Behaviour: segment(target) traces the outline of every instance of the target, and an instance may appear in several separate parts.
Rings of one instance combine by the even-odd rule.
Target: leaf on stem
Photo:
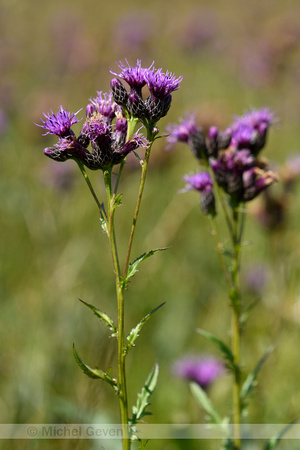
[[[165,302],[158,306],[150,312],[145,316],[142,319],[137,325],[137,326],[132,329],[127,337],[128,343],[128,344],[125,348],[125,354],[127,354],[131,348],[135,345],[135,341],[139,335],[140,331],[145,323],[147,322],[154,312],[155,312],[165,304]]]
[[[228,432],[227,419],[223,421],[215,409],[211,401],[206,393],[201,387],[200,385],[195,382],[191,382],[190,384],[190,388],[193,395],[195,399],[205,411],[209,416],[212,423],[221,426],[221,430],[222,428],[228,437]]]
[[[297,419],[295,419],[284,427],[275,437],[270,439],[267,443],[265,447],[265,450],[270,450],[275,448],[279,443],[281,439],[289,430],[292,426],[296,423]]]
[[[141,391],[137,397],[137,401],[136,405],[132,407],[132,419],[129,421],[131,425],[137,424],[145,415],[151,415],[151,412],[145,412],[146,407],[150,404],[149,399],[153,392],[156,386],[159,372],[159,367],[157,362],[155,364],[148,377]]]
[[[256,366],[252,372],[248,375],[242,386],[240,394],[241,405],[243,409],[246,405],[245,401],[248,395],[253,391],[256,384],[256,380],[259,372],[265,362],[270,354],[274,349],[275,348],[274,346],[270,346],[266,352],[258,362]]]
[[[94,306],[86,302],[81,299],[79,299],[80,301],[93,311],[96,316],[104,323],[105,323],[112,332],[112,334],[111,336],[115,337],[117,332],[117,329],[113,322],[113,320],[105,313],[104,313]]]
[[[121,204],[121,202],[123,194],[119,194],[115,196],[113,206],[116,207],[120,206]]]
[[[108,384],[112,386],[115,391],[118,392],[117,382],[106,373],[101,370],[96,368],[94,369],[92,368],[84,362],[78,354],[76,350],[74,343],[73,345],[73,353],[76,361],[79,366],[86,375],[93,379],[100,379],[107,382]]]
[[[196,329],[196,332],[200,334],[204,337],[209,340],[217,346],[221,351],[225,357],[225,358],[228,363],[228,367],[231,369],[235,370],[236,368],[235,369],[234,357],[229,347],[221,340],[214,335],[202,329]]]
[[[149,251],[144,253],[134,261],[131,263],[129,265],[126,276],[123,278],[123,282],[124,286],[127,286],[130,278],[132,278],[138,270],[138,267],[140,263],[141,263],[148,258],[158,252],[168,249],[168,247],[164,247],[166,248],[160,248]]]

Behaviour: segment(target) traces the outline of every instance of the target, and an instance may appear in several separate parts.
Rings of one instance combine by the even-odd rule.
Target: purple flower
[[[219,360],[211,356],[201,356],[197,357],[187,357],[180,359],[175,363],[173,367],[173,371],[174,375],[189,381],[193,381],[199,384],[203,389],[207,389],[215,380],[225,373],[225,368],[223,363]]]
[[[232,125],[232,144],[235,148],[240,149],[246,148],[251,150],[255,156],[265,145],[268,128],[276,121],[274,113],[269,108],[262,108],[259,110],[254,110],[240,117],[236,116]]]
[[[148,70],[145,74],[145,79],[147,83],[148,88],[151,94],[155,97],[159,99],[163,99],[174,91],[179,89],[179,86],[184,77],[181,76],[176,78],[174,74],[168,72],[163,73],[162,69],[155,70],[154,67],[152,70]]]
[[[134,89],[140,92],[142,87],[145,86],[146,82],[145,76],[148,71],[153,66],[154,62],[153,62],[148,69],[141,67],[141,60],[137,60],[137,63],[135,67],[131,67],[126,58],[125,60],[128,66],[127,68],[121,61],[117,64],[121,71],[120,74],[110,69],[110,73],[122,79],[127,82],[131,89]]]
[[[213,180],[208,172],[198,172],[197,174],[193,175],[186,175],[182,178],[187,182],[186,189],[187,190],[197,190],[201,192],[205,192],[207,193],[212,191],[213,184]]]
[[[52,110],[50,114],[43,114],[47,120],[45,121],[42,119],[43,124],[41,125],[36,124],[48,131],[43,135],[51,134],[56,135],[62,137],[68,136],[73,134],[71,127],[81,119],[77,119],[76,115],[79,111],[75,113],[71,113],[66,110],[61,106],[59,112],[55,115]]]
[[[182,178],[187,182],[186,187],[184,191],[195,190],[201,192],[201,207],[203,214],[208,215],[215,216],[216,212],[215,201],[213,190],[213,180],[208,172],[200,172],[194,175],[187,175]]]
[[[170,124],[165,128],[169,134],[166,139],[169,144],[165,150],[169,150],[178,142],[188,143],[191,136],[197,131],[201,132],[203,130],[196,125],[195,116],[197,115],[194,113],[186,113],[184,118],[179,118],[179,124]]]
[[[116,111],[121,108],[113,101],[112,93],[102,93],[102,91],[97,91],[97,97],[90,99],[91,104],[87,105],[86,112],[88,116],[96,112],[100,114],[109,122],[111,122],[115,116]]]

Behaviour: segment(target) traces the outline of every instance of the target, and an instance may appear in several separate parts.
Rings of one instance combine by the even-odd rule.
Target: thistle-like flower
[[[77,115],[79,111],[75,113],[69,112],[61,106],[57,114],[54,114],[52,110],[50,114],[43,114],[47,120],[40,119],[42,120],[42,125],[36,124],[36,125],[41,127],[48,131],[42,135],[52,134],[60,137],[64,137],[69,136],[73,134],[71,127],[82,119],[77,119],[76,115]]]
[[[121,71],[120,73],[110,70],[112,74],[127,82],[130,88],[129,93],[118,78],[114,78],[111,82],[111,88],[115,102],[125,108],[134,117],[147,120],[153,124],[166,115],[170,107],[172,99],[172,92],[179,89],[182,77],[176,78],[174,74],[168,72],[164,73],[161,68],[157,70],[153,67],[154,62],[147,68],[143,68],[139,59],[135,68],[131,67],[126,59],[127,67],[121,62],[117,63]],[[151,94],[144,100],[142,94],[142,89],[146,84]]]
[[[201,192],[201,208],[204,214],[209,214],[213,216],[216,214],[215,199],[213,191],[213,180],[208,172],[198,172],[197,174],[191,175],[186,175],[182,178],[187,182],[186,186],[185,191],[194,190]]]
[[[179,360],[175,363],[173,367],[173,371],[174,375],[189,381],[193,381],[199,384],[202,388],[206,390],[216,379],[225,374],[225,368],[222,362],[214,357],[201,355],[197,357],[185,357]]]
[[[120,107],[113,101],[111,93],[106,93],[98,92],[97,97],[90,99],[90,102],[86,108],[87,116],[77,139],[71,128],[72,125],[78,121],[74,113],[69,113],[61,107],[60,111],[57,115],[53,114],[44,115],[47,119],[41,126],[49,131],[45,134],[57,134],[59,137],[58,142],[52,147],[47,147],[44,151],[45,155],[57,161],[65,161],[68,159],[74,159],[79,161],[92,170],[104,169],[120,163],[130,152],[149,145],[148,141],[139,133],[135,133],[130,139],[126,141],[127,135],[127,121],[122,115]],[[87,149],[90,143],[92,150]]]

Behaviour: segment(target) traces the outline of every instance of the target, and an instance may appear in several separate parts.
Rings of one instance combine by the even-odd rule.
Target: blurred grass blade
[[[143,318],[137,325],[137,326],[132,329],[127,337],[128,343],[128,344],[125,348],[125,353],[127,354],[132,347],[133,346],[134,346],[135,341],[139,335],[139,333],[143,326],[149,319],[153,313],[163,306],[165,302],[158,306],[145,316]]]
[[[132,425],[136,424],[142,417],[146,415],[152,414],[144,411],[149,404],[149,399],[153,392],[156,386],[159,372],[159,367],[156,362],[148,377],[141,391],[138,395],[136,405],[132,407],[132,413],[133,415],[131,421],[130,421]]]
[[[200,385],[194,382],[190,382],[190,388],[193,395],[195,399],[206,412],[209,416],[213,424],[220,425],[223,430],[227,433],[228,432],[228,428],[226,424],[221,418],[215,409],[211,401],[206,393],[201,387]]]
[[[204,337],[209,340],[217,346],[221,351],[225,357],[229,364],[229,367],[235,370],[234,358],[232,353],[229,347],[221,340],[214,335],[202,329],[196,329],[196,332],[200,334]]]
[[[242,406],[244,407],[245,405],[244,403],[246,398],[253,390],[256,383],[256,380],[259,372],[265,362],[270,354],[274,349],[275,348],[274,346],[270,346],[269,348],[263,356],[258,362],[256,366],[253,371],[249,374],[243,384],[240,394],[240,398]]]
[[[104,322],[112,332],[112,336],[116,336],[117,329],[114,324],[112,319],[105,313],[104,313],[97,308],[90,304],[86,302],[81,299],[78,299],[95,313],[94,314]]]
[[[73,345],[73,353],[76,361],[79,366],[85,374],[89,377],[93,379],[100,379],[107,382],[109,384],[113,387],[116,392],[118,390],[116,381],[113,379],[106,373],[99,369],[94,369],[92,368],[83,361],[80,357],[77,352],[74,343]]]
[[[295,419],[282,429],[278,434],[278,435],[273,438],[271,438],[268,442],[265,447],[265,450],[270,450],[275,448],[279,443],[284,434],[287,433],[290,428],[296,423],[297,419]]]

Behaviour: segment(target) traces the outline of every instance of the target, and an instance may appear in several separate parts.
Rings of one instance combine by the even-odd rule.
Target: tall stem
[[[239,450],[241,447],[240,426],[241,422],[241,404],[240,399],[241,383],[240,360],[240,347],[241,329],[240,325],[241,307],[241,303],[239,283],[239,272],[241,243],[243,219],[241,227],[239,230],[239,213],[237,207],[233,206],[232,208],[233,212],[233,230],[232,234],[233,252],[233,259],[232,264],[230,297],[232,306],[232,352],[234,360],[234,365],[235,369],[234,371],[233,394],[233,413],[234,435],[234,441],[235,449]]]
[[[148,130],[148,135],[147,137],[150,143],[150,145],[146,150],[145,154],[145,158],[143,162],[141,162],[142,168],[140,183],[138,194],[137,201],[134,214],[133,219],[130,235],[125,262],[123,276],[127,276],[126,275],[128,269],[131,252],[133,239],[135,231],[136,225],[144,189],[147,172],[149,160],[153,139],[152,132]]]
[[[114,204],[116,192],[112,193],[111,175],[112,175],[111,169],[104,172],[104,179],[106,188],[108,208],[108,233],[112,255],[113,265],[115,274],[115,278],[117,301],[117,331],[118,353],[118,393],[122,430],[122,434],[123,450],[130,450],[131,443],[128,428],[128,403],[127,396],[126,373],[125,361],[124,342],[124,289],[121,282],[119,261],[114,226],[114,220],[115,206]]]

